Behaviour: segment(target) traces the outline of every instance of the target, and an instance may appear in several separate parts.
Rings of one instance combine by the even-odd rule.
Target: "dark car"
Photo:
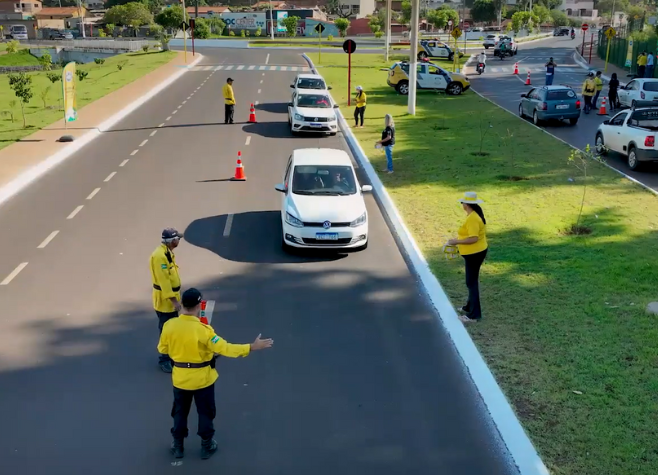
[[[52,40],[71,40],[73,39],[73,35],[69,32],[65,31],[51,31],[49,35],[49,39]]]
[[[571,29],[568,27],[556,27],[553,33],[553,36],[569,36],[570,34]]]
[[[521,95],[522,99],[519,105],[519,117],[527,116],[532,118],[536,126],[545,121],[553,119],[558,120],[568,120],[571,125],[575,125],[577,123],[581,113],[581,103],[575,91],[569,86],[556,85],[554,86],[542,86],[530,89],[528,92]]]

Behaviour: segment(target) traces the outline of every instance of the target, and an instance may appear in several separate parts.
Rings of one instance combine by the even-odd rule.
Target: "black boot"
[[[202,440],[201,457],[204,460],[208,459],[217,451],[218,447],[216,441],[213,439],[209,439],[207,440]]]
[[[182,439],[175,439],[172,441],[171,448],[171,452],[175,457],[175,458],[179,459],[184,457],[184,440]]]

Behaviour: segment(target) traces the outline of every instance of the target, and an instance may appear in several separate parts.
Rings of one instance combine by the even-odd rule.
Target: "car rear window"
[[[310,78],[299,78],[297,85],[299,89],[326,89],[325,83],[322,79]]]
[[[658,91],[658,82],[645,82],[644,85],[644,90],[649,91]]]
[[[489,35],[487,35],[487,39],[495,39],[496,36],[491,34]]]
[[[629,121],[628,120],[628,125],[641,127],[654,130],[658,130],[658,108],[652,108],[650,109],[646,109],[638,110],[634,111]]]
[[[551,90],[547,91],[547,95],[546,100],[564,100],[573,99],[577,96],[573,90]]]

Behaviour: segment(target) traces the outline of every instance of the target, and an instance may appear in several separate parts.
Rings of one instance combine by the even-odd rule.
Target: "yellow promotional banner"
[[[65,123],[77,120],[76,97],[75,79],[76,71],[76,62],[70,62],[64,67],[62,75],[63,93],[64,107]]]

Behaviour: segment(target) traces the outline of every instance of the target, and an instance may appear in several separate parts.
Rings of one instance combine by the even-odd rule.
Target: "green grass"
[[[21,66],[37,66],[40,64],[37,58],[29,53],[29,49],[22,49],[15,53],[9,53],[0,55],[0,67]]]
[[[1,149],[46,126],[62,118],[61,104],[62,88],[61,82],[51,83],[45,72],[29,73],[33,80],[33,97],[25,107],[27,124],[28,128],[23,128],[20,104],[13,91],[9,88],[7,75],[0,75],[0,145]],[[171,61],[175,56],[175,52],[155,52],[151,53],[131,53],[108,58],[103,66],[92,64],[78,65],[78,69],[89,71],[87,78],[82,81],[77,81],[77,106],[79,110],[84,106],[128,84],[159,67]],[[124,62],[123,70],[119,71],[117,65]],[[11,55],[0,55],[0,62],[5,57]],[[61,69],[52,71],[61,75]],[[10,101],[16,101],[15,105],[11,107]],[[12,111],[14,119],[12,123],[10,111]],[[85,112],[80,112],[81,118]]]
[[[352,84],[362,84],[368,95],[365,128],[354,130],[377,170],[385,165],[385,154],[372,146],[382,132],[384,114],[391,113],[396,121],[395,174],[381,177],[435,273],[455,306],[461,306],[466,298],[463,263],[444,259],[440,246],[455,235],[465,216],[456,200],[466,191],[476,190],[484,200],[491,254],[482,269],[481,284],[484,320],[468,329],[553,475],[655,475],[658,471],[658,326],[655,318],[644,313],[648,302],[658,300],[658,198],[605,167],[592,162],[584,210],[584,222],[593,232],[587,236],[568,236],[560,231],[575,223],[582,197],[584,180],[581,173],[567,163],[570,148],[471,92],[452,98],[429,91],[418,91],[416,117],[407,115],[407,99],[386,85],[380,57],[356,56],[354,62],[363,67],[354,69]],[[349,121],[353,110],[346,108],[345,69],[336,67],[321,69]],[[481,130],[486,133],[482,142],[486,156],[473,155],[480,151]],[[322,58],[325,66],[340,59],[329,55]],[[513,133],[510,146],[501,138]],[[521,181],[505,180],[510,176],[524,177]]]

